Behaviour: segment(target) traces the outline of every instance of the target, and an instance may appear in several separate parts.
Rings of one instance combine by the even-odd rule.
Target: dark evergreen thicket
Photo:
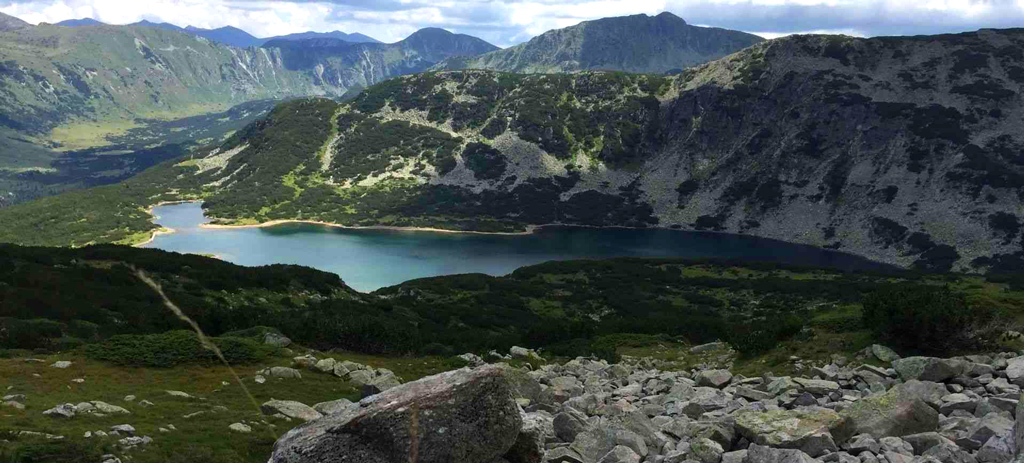
[[[518,345],[549,348],[565,354],[584,351],[607,354],[624,332],[639,336],[666,336],[696,343],[727,339],[746,355],[763,352],[809,328],[841,333],[872,329],[908,350],[953,351],[967,347],[964,336],[990,320],[998,305],[1003,312],[1021,312],[1019,277],[993,277],[991,283],[1007,286],[988,299],[942,291],[943,285],[957,285],[966,277],[926,275],[900,271],[889,273],[853,273],[771,264],[665,259],[622,259],[554,262],[522,268],[505,277],[470,274],[418,279],[365,295],[349,289],[337,275],[297,266],[242,267],[206,257],[111,245],[80,248],[32,248],[4,245],[0,247],[0,348],[63,349],[100,342],[109,349],[92,354],[115,361],[152,365],[181,361],[154,354],[124,359],[124,351],[157,352],[167,339],[153,335],[189,328],[173,316],[150,289],[134,276],[134,268],[143,270],[159,282],[168,296],[211,336],[228,336],[225,346],[236,347],[234,361],[245,362],[264,354],[229,339],[243,338],[261,341],[265,327],[272,327],[302,344],[323,349],[338,348],[374,354],[483,352]],[[829,310],[864,304],[864,315],[831,316]],[[922,328],[911,338],[900,334],[908,323]]]

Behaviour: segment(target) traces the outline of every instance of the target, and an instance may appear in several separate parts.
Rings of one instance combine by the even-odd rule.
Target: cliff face
[[[666,12],[653,17],[643,15],[609,18],[583,22],[575,26],[549,31],[523,44],[477,56],[452,58],[438,65],[437,69],[483,69],[509,72],[542,73],[571,72],[585,70],[614,70],[647,73],[663,73],[709,62],[763,41],[760,37],[741,32],[715,28],[707,28],[688,25],[683,19]]]

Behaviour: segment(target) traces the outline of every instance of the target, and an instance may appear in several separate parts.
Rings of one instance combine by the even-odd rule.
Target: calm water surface
[[[264,228],[205,229],[198,226],[207,221],[198,202],[155,207],[156,222],[176,232],[159,236],[145,247],[185,253],[211,254],[236,264],[254,266],[279,263],[303,265],[339,274],[347,284],[360,291],[369,291],[417,278],[460,273],[484,273],[497,276],[507,274],[520,267],[555,260],[620,257],[736,258],[753,261],[767,261],[851,269],[878,269],[886,266],[851,255],[811,247],[752,237],[714,233],[665,230],[600,229],[565,227],[545,227],[530,235],[489,235],[380,230],[351,230],[308,224],[287,224]]]

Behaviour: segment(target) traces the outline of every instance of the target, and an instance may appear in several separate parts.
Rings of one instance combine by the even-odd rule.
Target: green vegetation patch
[[[194,331],[178,330],[159,334],[143,335],[117,335],[101,343],[88,345],[85,349],[86,355],[93,359],[107,361],[117,365],[137,367],[170,367],[189,363],[206,364],[216,364],[222,362],[215,352],[202,344]],[[262,344],[262,340],[257,341],[238,337],[216,337],[210,339],[229,364],[249,364],[265,361],[275,354],[276,348]]]
[[[345,133],[343,140],[336,145],[330,172],[338,178],[358,181],[371,175],[387,170],[393,161],[401,159],[422,159],[434,166],[439,175],[445,175],[456,167],[454,153],[461,146],[462,140],[436,129],[429,127],[396,120],[382,122],[376,118],[359,118],[359,116],[348,116],[357,118],[358,122]]]

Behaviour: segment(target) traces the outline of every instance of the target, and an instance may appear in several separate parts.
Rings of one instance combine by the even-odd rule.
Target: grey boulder
[[[323,415],[311,407],[296,401],[289,401],[272,399],[266,402],[261,405],[261,411],[267,415],[274,415],[279,413],[287,417],[308,421],[316,420],[320,419]]]
[[[841,419],[836,412],[828,409],[814,408],[760,412],[746,410],[738,412],[734,415],[736,429],[752,443],[779,448],[798,449],[814,457],[837,451],[836,445],[830,433],[830,429],[838,424]]]
[[[870,396],[853,403],[840,413],[841,421],[830,430],[837,443],[841,443],[858,434],[869,434],[876,439],[892,436],[899,437],[912,434],[935,431],[938,425],[939,415],[937,411],[920,399],[895,388],[885,393]]]
[[[900,359],[901,357],[892,349],[882,345],[874,344],[870,348],[873,355],[879,360],[883,362],[892,362]]]
[[[347,399],[338,399],[338,400],[323,402],[315,404],[312,408],[323,415],[332,415],[345,412],[354,409],[358,408],[358,405]]]
[[[731,380],[733,375],[729,370],[704,370],[697,374],[695,378],[698,386],[706,387],[721,388],[728,384]]]
[[[282,436],[275,444],[269,463],[324,463],[343,462],[384,463],[416,461],[420,463],[483,463],[495,461],[509,450],[518,437],[523,422],[501,367],[485,366],[475,369],[460,369],[425,378],[399,386],[363,400],[358,411],[331,416],[299,426]]]
[[[942,382],[961,375],[964,373],[968,363],[961,360],[951,359],[945,359],[930,357],[906,357],[892,362],[894,368],[903,380],[918,379],[916,380],[927,381]]]
[[[817,463],[817,461],[805,453],[799,450],[787,449],[776,449],[756,444],[751,444],[747,451],[746,457],[742,463]]]
[[[63,404],[60,404],[51,409],[44,411],[42,415],[56,418],[63,418],[68,419],[74,417],[76,412],[76,407],[74,404],[67,403]]]
[[[583,431],[587,426],[587,416],[571,407],[566,407],[564,411],[554,416],[553,425],[555,434],[562,442],[573,442],[579,433]]]
[[[637,453],[628,447],[622,445],[618,445],[601,458],[598,463],[639,463],[641,458]]]
[[[276,366],[268,369],[264,372],[269,376],[279,378],[290,378],[301,379],[301,374],[298,370],[288,367],[284,367]]]
[[[550,415],[530,414],[521,414],[522,426],[515,441],[504,457],[509,463],[541,463],[545,452],[544,445],[550,425]]]
[[[263,342],[264,344],[272,346],[281,348],[289,346],[292,342],[290,339],[283,335],[273,332],[269,332],[264,335]]]
[[[375,377],[369,381],[369,383],[362,385],[362,397],[365,398],[393,388],[399,386],[401,383],[393,373],[387,373],[382,375]]]

